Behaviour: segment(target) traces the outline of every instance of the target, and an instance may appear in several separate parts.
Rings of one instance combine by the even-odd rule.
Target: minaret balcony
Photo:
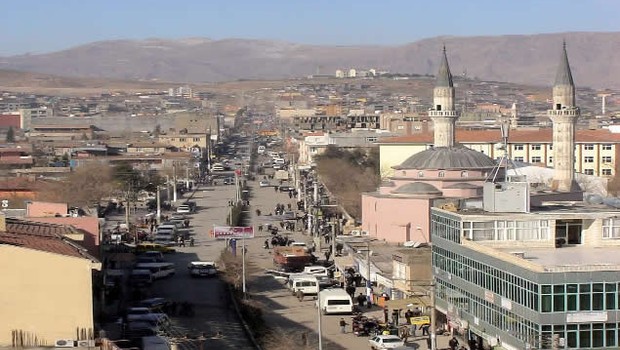
[[[443,111],[435,110],[429,110],[428,114],[430,118],[437,117],[448,117],[457,118],[458,116],[458,112],[454,110],[447,110]]]
[[[580,115],[580,111],[579,108],[565,108],[567,109],[552,110],[548,110],[547,112],[548,116],[574,116],[576,117]]]

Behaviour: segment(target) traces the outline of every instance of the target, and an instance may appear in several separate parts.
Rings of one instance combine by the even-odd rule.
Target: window
[[[514,160],[518,162],[523,162],[524,160],[524,158],[522,157],[514,157]]]
[[[541,157],[539,156],[534,156],[531,158],[531,162],[534,163],[540,163],[541,161]]]
[[[618,218],[609,218],[603,220],[603,224],[602,237],[604,239],[620,239],[620,219]]]
[[[611,176],[612,174],[612,170],[610,169],[602,169],[602,175],[605,176]]]
[[[592,156],[587,156],[585,157],[584,158],[584,163],[593,163],[594,161],[594,157]]]
[[[548,147],[549,150],[553,150],[553,144],[550,144]]]
[[[531,145],[531,150],[541,150],[541,145],[539,144],[535,144]]]
[[[602,158],[602,162],[605,163],[611,163],[612,161],[612,157],[610,156],[603,156]]]
[[[468,171],[461,171],[461,177],[466,178],[468,177]]]
[[[594,175],[594,169],[584,169],[584,174],[587,175]]]
[[[549,159],[548,163],[549,161],[549,163],[553,163],[553,156],[550,156]]]
[[[197,137],[192,139],[194,140],[192,141],[196,142],[200,142],[200,138]]]
[[[424,177],[424,172],[423,171],[419,171],[418,173],[418,177]]]
[[[180,142],[184,142],[187,140],[184,138],[180,138],[179,140]]]
[[[594,145],[592,144],[587,144],[583,145],[584,150],[594,150]]]
[[[438,177],[442,178],[445,177],[445,171],[441,170],[440,172],[439,170]]]
[[[523,150],[524,148],[525,147],[521,144],[517,144],[515,145],[514,146],[514,150]]]
[[[610,144],[604,144],[601,146],[602,150],[612,150],[612,145]]]

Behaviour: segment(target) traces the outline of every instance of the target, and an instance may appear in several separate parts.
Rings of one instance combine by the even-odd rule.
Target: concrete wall
[[[31,339],[37,338],[40,345],[53,345],[57,339],[76,339],[76,329],[93,330],[92,269],[88,260],[6,245],[0,245],[0,275],[3,279],[0,291],[0,314],[2,318],[0,325],[0,346],[11,346],[13,330],[21,331]]]

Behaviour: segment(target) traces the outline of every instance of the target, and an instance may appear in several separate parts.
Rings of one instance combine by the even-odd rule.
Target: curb
[[[240,310],[239,306],[231,288],[230,284],[227,284],[228,291],[230,295],[235,311],[240,320],[245,331],[246,335],[257,350],[263,350],[261,346],[256,339],[253,334],[249,326],[243,317]]]

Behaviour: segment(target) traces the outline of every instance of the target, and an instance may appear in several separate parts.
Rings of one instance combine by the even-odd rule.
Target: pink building
[[[495,164],[493,160],[482,153],[462,147],[444,148],[440,147],[427,150],[414,155],[397,167],[394,176],[376,192],[362,194],[362,229],[368,232],[370,236],[390,242],[404,242],[408,241],[429,242],[430,220],[429,222],[430,207],[439,205],[443,202],[453,202],[452,199],[476,198],[482,196],[482,185]]]

